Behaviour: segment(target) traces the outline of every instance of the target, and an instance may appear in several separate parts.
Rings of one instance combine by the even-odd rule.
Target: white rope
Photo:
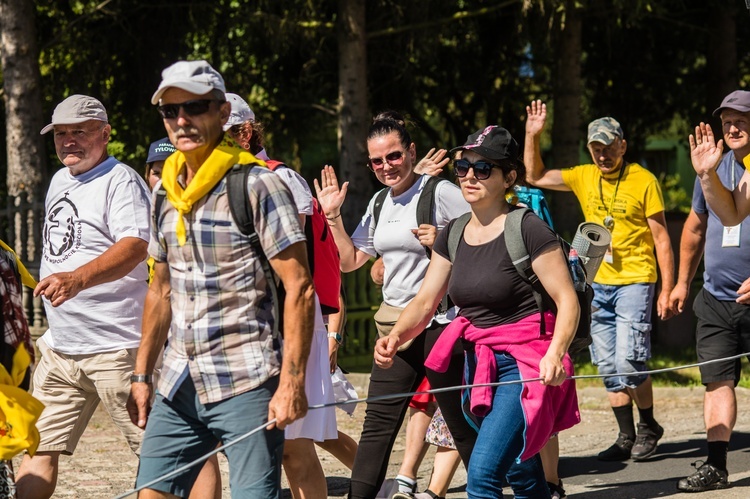
[[[412,392],[405,392],[322,404],[310,405],[307,410],[312,410],[353,404],[368,403],[377,401],[412,397],[416,395],[440,393],[451,391],[469,389],[475,387],[495,387],[507,385],[527,383],[544,380],[540,377],[536,378],[478,384],[462,385]],[[236,444],[274,423],[276,419],[264,423],[247,433],[215,449],[203,456],[150,482],[115,497],[114,499],[123,499],[155,484],[179,474],[205,461],[212,456],[223,450]],[[568,376],[566,380],[606,378],[613,377],[629,377],[665,373],[722,362],[739,359],[743,357],[750,357],[750,352],[728,357],[679,366],[629,373],[622,373]]]

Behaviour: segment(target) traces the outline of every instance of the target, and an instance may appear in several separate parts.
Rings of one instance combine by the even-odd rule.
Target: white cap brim
[[[162,82],[152,97],[151,102],[154,105],[158,104],[163,94],[170,88],[178,88],[197,95],[205,95],[216,89],[215,87],[197,82],[184,82],[186,81],[170,82]]]

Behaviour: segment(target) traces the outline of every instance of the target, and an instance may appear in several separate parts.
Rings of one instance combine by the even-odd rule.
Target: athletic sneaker
[[[637,435],[631,451],[631,456],[634,461],[639,461],[647,459],[653,455],[656,451],[658,442],[662,437],[664,433],[664,429],[657,423],[655,428],[651,428],[647,423],[638,423],[637,428]]]
[[[686,492],[700,492],[719,489],[724,489],[729,487],[728,476],[728,472],[720,469],[710,464],[699,461],[690,464],[695,467],[697,471],[677,483],[677,489]],[[696,465],[702,463],[699,467]]]
[[[552,482],[547,482],[551,495],[551,499],[561,499],[567,497],[564,489],[563,488],[563,483],[560,479],[558,484],[550,483]]]
[[[392,499],[444,499],[446,498],[434,495],[427,492],[417,492],[413,493],[403,492],[399,492],[394,495]]]
[[[381,487],[376,496],[376,499],[392,499],[394,493],[398,492],[399,488],[398,483],[395,479],[385,479]]]

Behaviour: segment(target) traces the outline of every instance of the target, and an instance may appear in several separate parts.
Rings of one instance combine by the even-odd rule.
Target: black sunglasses
[[[489,178],[493,167],[501,168],[502,166],[483,161],[479,161],[475,163],[471,163],[467,160],[462,159],[454,160],[454,171],[456,176],[460,178],[466,177],[470,168],[474,170],[474,177],[478,180],[485,180]]]
[[[176,119],[178,116],[181,107],[188,116],[197,116],[206,113],[209,109],[211,102],[219,102],[214,99],[196,99],[177,104],[167,104],[158,106],[158,111],[164,119]]]
[[[404,153],[400,151],[396,151],[388,154],[383,158],[370,158],[368,161],[367,166],[372,170],[379,168],[383,166],[385,162],[392,165],[398,165],[403,161]]]

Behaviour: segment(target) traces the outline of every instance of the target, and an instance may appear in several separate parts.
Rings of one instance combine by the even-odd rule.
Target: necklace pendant
[[[604,218],[603,223],[604,227],[609,231],[611,232],[613,229],[615,222],[614,218],[613,217],[608,215]]]

